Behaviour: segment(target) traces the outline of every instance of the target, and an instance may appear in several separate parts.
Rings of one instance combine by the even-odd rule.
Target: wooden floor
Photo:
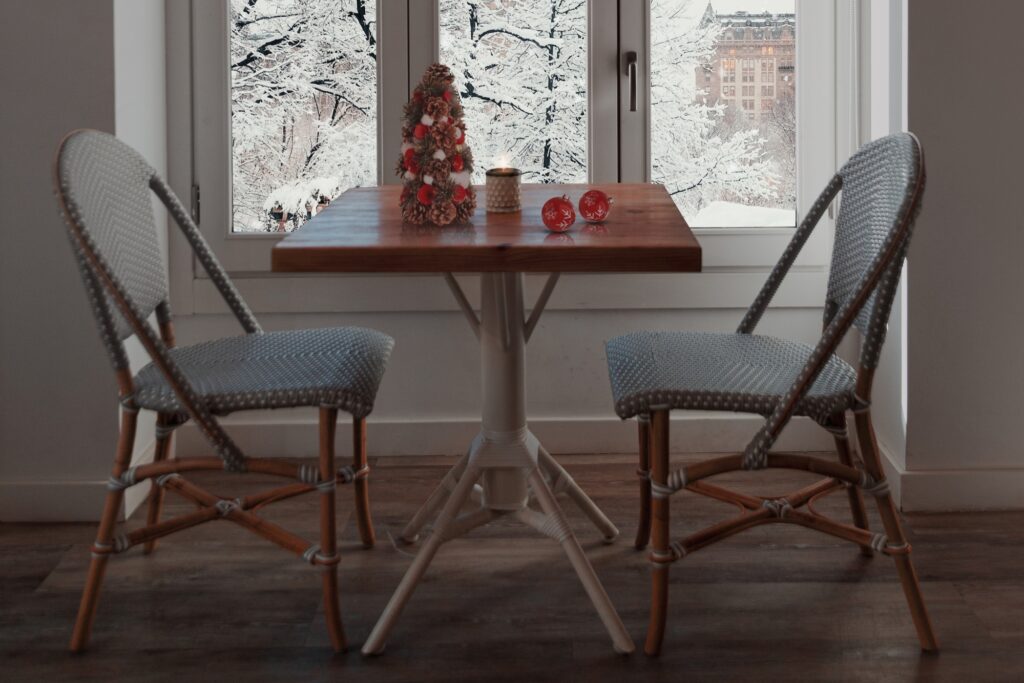
[[[788,525],[764,526],[691,556],[672,567],[670,618],[663,657],[651,660],[639,652],[647,617],[648,561],[630,545],[635,526],[635,481],[632,457],[573,457],[559,458],[623,531],[618,543],[604,547],[578,511],[566,504],[582,542],[639,649],[630,657],[617,656],[559,547],[510,521],[502,521],[444,547],[402,617],[383,656],[366,660],[357,652],[411,558],[390,542],[452,461],[446,458],[388,458],[376,462],[372,477],[373,507],[380,544],[373,551],[360,550],[347,486],[340,489],[342,611],[352,648],[346,655],[330,655],[315,570],[230,523],[214,523],[165,539],[152,557],[134,550],[110,562],[90,653],[73,657],[65,651],[89,556],[93,525],[0,525],[0,680],[195,681],[455,681],[866,680],[1024,681],[1024,513],[909,515],[914,554],[943,650],[939,656],[921,655],[892,563],[885,557],[864,560],[853,546]],[[721,504],[684,493],[674,498],[675,535],[732,512]],[[316,497],[310,496],[273,507],[268,516],[315,539]],[[774,473],[762,475],[771,485],[744,489],[779,495],[805,482],[804,474]],[[239,490],[229,474],[195,477],[223,496]],[[821,509],[846,519],[845,498],[840,493],[822,502]],[[749,483],[750,477],[731,474],[731,482]],[[186,508],[172,500],[169,512]]]

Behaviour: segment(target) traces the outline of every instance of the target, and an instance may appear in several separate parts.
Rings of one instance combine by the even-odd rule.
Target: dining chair
[[[645,650],[650,656],[660,652],[666,621],[670,564],[708,545],[760,524],[790,522],[858,544],[865,555],[880,552],[893,557],[923,650],[936,650],[938,646],[910,556],[910,548],[881,465],[871,414],[871,392],[890,313],[925,184],[923,152],[917,137],[903,132],[862,146],[829,182],[804,219],[735,333],[679,332],[638,332],[611,339],[606,348],[615,409],[620,418],[640,418],[641,519],[635,547],[643,549],[651,537],[652,601]],[[824,312],[824,331],[815,347],[754,333],[758,322],[820,217],[841,192]],[[742,452],[669,470],[669,412],[674,409],[731,411],[760,414],[767,420]],[[756,471],[768,468],[800,470],[823,476],[819,481],[782,497],[759,497],[734,491],[707,481],[712,476],[740,470]],[[737,506],[740,514],[673,542],[669,528],[670,496],[683,489]],[[833,434],[839,462],[803,454],[770,452],[781,431],[793,416],[806,416]],[[813,508],[818,499],[837,490],[847,491],[853,525],[830,519]],[[834,353],[851,326],[860,331],[859,362],[856,370]],[[862,493],[874,497],[885,533],[873,533],[868,527]],[[847,411],[853,415],[861,457],[855,455],[847,434]]]
[[[372,330],[352,327],[264,332],[172,189],[136,151],[113,136],[96,131],[80,130],[69,133],[60,144],[55,165],[56,192],[88,297],[118,382],[121,426],[111,477],[70,647],[73,652],[87,647],[107,560],[140,544],[151,553],[158,538],[213,520],[224,519],[249,530],[291,552],[321,570],[326,619],[331,643],[336,652],[346,647],[339,606],[335,517],[336,483],[354,483],[359,532],[364,547],[373,547],[374,534],[369,507],[365,425],[394,342],[390,337]],[[151,191],[166,206],[245,334],[176,347],[168,298],[167,275],[152,208]],[[294,407],[319,408],[319,465],[277,459],[247,457],[216,419],[233,412]],[[221,498],[180,476],[184,471],[221,470],[278,476],[290,482],[271,490],[231,499]],[[310,492],[320,493],[319,543],[307,540],[255,514],[264,506]],[[151,481],[145,526],[126,533],[114,534],[125,489]],[[191,418],[217,456],[169,458],[173,431]],[[139,409],[156,412],[156,445],[153,463],[130,466]],[[353,463],[336,470],[334,446],[338,410],[353,416]],[[161,521],[161,508],[165,489],[196,504],[198,509]],[[124,343],[134,335],[152,360],[133,376]],[[149,322],[154,315],[158,332]]]

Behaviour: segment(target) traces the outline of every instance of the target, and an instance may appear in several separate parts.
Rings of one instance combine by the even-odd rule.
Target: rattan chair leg
[[[112,538],[123,499],[123,489],[117,488],[108,491],[98,531],[88,574],[70,644],[70,651],[75,652],[82,652],[88,645],[106,565],[113,548]],[[134,444],[138,412],[123,409],[122,413],[120,433],[112,475],[119,478],[129,465]]]
[[[922,649],[928,651],[937,651],[939,646],[922,594],[918,577],[910,557],[910,547],[907,542],[897,510],[890,494],[886,488],[881,495],[876,496],[879,511],[890,547],[905,547],[905,552],[893,555]],[[863,455],[865,470],[878,482],[884,481],[885,475],[881,463],[875,434],[869,411],[866,410],[855,414],[859,446]]]
[[[173,436],[173,431],[168,427],[169,417],[160,413],[157,417],[157,427],[154,462],[164,461],[170,453]],[[148,497],[147,526],[151,526],[159,522],[161,516],[164,497],[164,490],[154,482],[150,482],[151,489]],[[155,550],[158,540],[154,539],[144,543],[143,551],[146,555],[150,554]]]
[[[369,476],[357,478],[354,482],[355,493],[354,498],[359,532],[363,547],[367,549],[373,548],[375,544],[375,532],[371,514],[369,498]],[[353,419],[353,467],[357,472],[367,466],[366,436],[366,419]]]
[[[332,646],[335,652],[343,652],[348,648],[341,617],[338,589],[338,563],[321,566],[322,573],[325,617]],[[319,413],[319,465],[321,481],[334,481],[336,476],[334,447],[337,415],[338,411],[334,408],[321,407]],[[326,557],[334,557],[337,553],[336,530],[336,489],[332,487],[321,491],[320,538],[320,552]]]
[[[652,583],[651,604],[649,622],[644,650],[647,655],[656,657],[660,652],[664,636],[667,614],[669,569],[672,559],[669,543],[669,496],[652,496],[651,514],[652,520],[651,541]],[[669,410],[656,410],[651,414],[650,451],[652,462],[652,481],[666,488],[669,469]]]
[[[868,521],[862,492],[860,488],[848,485],[846,489],[854,525],[860,529],[869,530]],[[854,466],[848,435],[833,434],[836,448],[841,463],[848,466]],[[862,556],[870,557],[875,553],[869,545],[859,545]]]
[[[638,469],[640,500],[640,507],[637,533],[634,545],[637,550],[643,550],[649,544],[651,529],[651,514],[650,445],[650,417],[642,414],[638,419]]]

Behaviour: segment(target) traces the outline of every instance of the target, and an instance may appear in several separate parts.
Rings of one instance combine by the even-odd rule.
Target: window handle
[[[633,112],[637,111],[637,79],[636,75],[637,69],[637,52],[633,51],[626,52],[626,69],[629,80],[629,111]]]

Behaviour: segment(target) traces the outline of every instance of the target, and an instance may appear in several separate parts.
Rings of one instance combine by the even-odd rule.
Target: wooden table
[[[619,531],[527,429],[524,350],[561,272],[696,272],[701,268],[701,248],[663,186],[648,184],[565,185],[522,185],[522,212],[510,214],[487,214],[485,190],[477,187],[479,209],[470,225],[443,227],[403,224],[398,205],[400,186],[350,189],[304,226],[278,243],[271,254],[274,272],[335,272],[442,273],[481,345],[482,431],[403,531],[402,539],[413,544],[429,518],[440,510],[433,528],[363,647],[364,654],[380,653],[398,616],[442,543],[507,514],[560,542],[611,637],[616,652],[632,652],[634,645],[568,524],[555,496],[563,492],[578,505],[610,543]],[[585,190],[598,187],[614,197],[615,205],[608,220],[595,226],[578,222],[569,233],[551,234],[544,229],[539,210],[546,199],[565,193],[575,203]],[[479,318],[451,273],[481,272],[481,309]],[[524,272],[547,272],[550,276],[527,319],[523,299]],[[480,503],[476,511],[460,514],[463,505],[472,498]],[[531,493],[543,512],[530,508]]]

